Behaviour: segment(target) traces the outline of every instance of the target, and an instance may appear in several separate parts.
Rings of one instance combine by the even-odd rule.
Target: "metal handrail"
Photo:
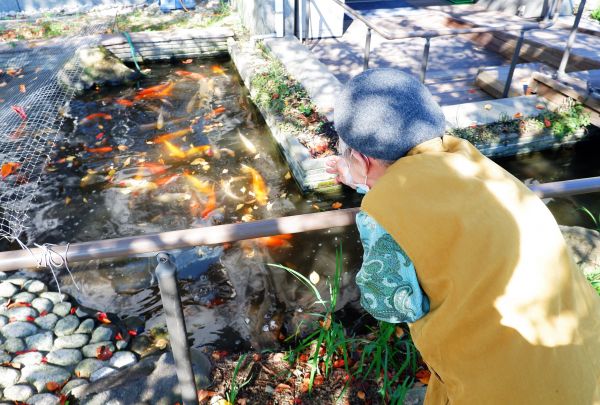
[[[538,22],[530,22],[519,24],[512,24],[492,27],[490,26],[481,26],[459,29],[449,29],[405,31],[397,33],[391,33],[379,27],[359,12],[353,9],[340,0],[330,0],[342,8],[346,14],[352,18],[360,21],[366,25],[367,29],[364,54],[363,66],[363,70],[367,70],[369,65],[370,46],[372,30],[387,40],[395,40],[411,38],[425,38],[426,42],[424,48],[421,72],[421,81],[425,83],[429,54],[430,42],[431,38],[466,34],[511,31],[520,31],[520,35],[515,48],[504,89],[503,94],[503,98],[507,97],[509,93],[515,68],[518,61],[521,48],[524,38],[524,32],[538,29],[543,30],[549,28],[555,24],[559,15],[562,0],[556,1],[543,18]],[[302,41],[303,29],[302,14],[300,17],[300,41]]]
[[[355,215],[360,208],[352,208],[340,210],[291,216],[244,223],[229,224],[200,228],[196,228],[146,235],[53,246],[52,253],[66,258],[68,263],[97,259],[130,257],[134,255],[188,247],[219,244],[280,234],[300,233],[350,225],[355,224]],[[588,178],[533,185],[528,186],[541,198],[546,198],[595,192],[600,190],[600,177]],[[23,268],[37,267],[40,260],[47,251],[37,248],[33,248],[28,251],[22,250],[0,252],[0,271],[11,271]]]

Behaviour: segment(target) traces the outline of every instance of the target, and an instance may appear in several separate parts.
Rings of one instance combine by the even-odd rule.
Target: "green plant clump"
[[[465,139],[474,144],[493,144],[501,141],[504,135],[517,134],[520,136],[534,136],[548,133],[553,135],[559,139],[573,135],[591,124],[590,114],[584,111],[584,106],[571,99],[569,99],[555,111],[547,111],[534,117],[512,118],[505,114],[501,115],[499,121],[495,123],[484,125],[478,125],[474,124],[468,127],[462,128],[454,128],[446,132],[450,135]]]
[[[284,266],[273,264],[271,266],[283,269],[293,275],[311,291],[316,299],[315,303],[323,307],[325,313],[311,313],[317,320],[314,331],[303,338],[297,339],[295,347],[288,352],[287,360],[291,363],[301,360],[304,355],[310,368],[309,393],[312,389],[316,378],[319,373],[326,379],[335,368],[343,367],[348,377],[343,392],[347,389],[353,380],[376,381],[379,387],[378,391],[384,402],[395,405],[402,404],[407,391],[413,384],[418,362],[418,353],[408,334],[398,338],[398,330],[403,330],[397,325],[379,321],[378,327],[364,338],[349,337],[342,323],[336,319],[334,313],[340,291],[342,272],[342,252],[340,247],[336,253],[336,267],[333,281],[328,281],[330,297],[329,301],[324,300],[319,291],[309,280],[299,272]],[[288,341],[296,336],[291,336]]]
[[[600,22],[600,7],[598,7],[591,12],[590,17],[595,20],[599,22]]]

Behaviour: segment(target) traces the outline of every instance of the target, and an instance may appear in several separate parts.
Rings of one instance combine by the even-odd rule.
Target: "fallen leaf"
[[[65,199],[65,205],[69,205],[72,200],[73,199],[69,196],[68,195]]]
[[[484,109],[489,111],[490,110],[492,109],[492,105],[490,104],[485,104],[484,107]]]
[[[113,353],[107,346],[101,345],[103,346],[98,347],[96,351],[96,358],[102,361],[106,361],[110,359],[112,357]]]
[[[185,59],[187,60],[183,60],[182,63],[185,64],[191,64],[193,61],[193,59]]]
[[[477,126],[477,122],[472,122],[469,127],[473,129],[475,129]]]
[[[534,107],[539,110],[543,110],[546,109],[546,106],[542,104],[538,104]]]
[[[204,390],[199,390],[198,393],[198,400],[199,402],[214,396],[217,395],[217,392]]]
[[[336,368],[343,368],[345,365],[345,361],[342,359],[338,359],[340,360],[335,360],[333,363],[333,367]]]
[[[477,92],[477,90],[473,88],[471,89],[470,90],[469,88],[468,93],[473,94]]]
[[[19,86],[19,90],[21,93],[25,93],[26,92],[26,88],[25,84],[20,84]]]
[[[126,151],[128,148],[128,146],[124,145],[118,145],[117,148],[119,151]]]
[[[11,108],[20,116],[22,120],[26,120],[27,119],[27,115],[23,107],[15,105],[11,106]]]
[[[366,397],[366,394],[362,391],[358,391],[357,394],[357,396],[359,399],[364,401]]]
[[[422,383],[427,385],[428,384],[430,379],[431,374],[432,373],[428,370],[421,369],[423,370],[419,370],[415,375],[416,378]]]
[[[515,113],[513,117],[516,119],[519,119],[523,117],[523,114],[520,112],[516,112],[518,113]]]
[[[546,128],[552,127],[551,126],[552,124],[550,120],[546,118],[544,118],[544,124]]]
[[[398,339],[402,338],[405,334],[404,330],[401,327],[397,326],[395,328],[395,334]]]
[[[51,392],[53,392],[59,390],[61,387],[61,385],[55,382],[51,381],[46,383],[46,389]]]
[[[341,208],[343,204],[340,202],[334,202],[331,207],[334,209],[339,209]]]
[[[10,175],[14,173],[21,165],[20,163],[16,162],[10,162],[2,164],[0,171],[2,178],[5,178]]]
[[[280,393],[286,390],[291,390],[291,386],[288,385],[283,383],[279,383],[275,388],[275,391],[279,393]]]

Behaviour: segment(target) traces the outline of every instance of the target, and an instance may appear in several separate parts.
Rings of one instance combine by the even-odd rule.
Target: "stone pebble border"
[[[132,335],[136,335],[139,329],[126,329],[127,320],[122,322],[109,315],[87,308],[77,306],[74,300],[66,294],[48,291],[48,286],[41,281],[16,275],[10,276],[0,272],[0,387],[1,401],[24,402],[30,405],[60,403],[60,394],[67,394],[76,388],[81,387],[138,362],[139,355],[127,349],[133,345]]]

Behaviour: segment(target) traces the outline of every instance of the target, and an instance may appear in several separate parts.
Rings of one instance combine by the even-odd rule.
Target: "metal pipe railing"
[[[360,209],[357,208],[291,216],[244,223],[229,224],[200,228],[196,228],[146,235],[54,246],[51,251],[66,258],[69,263],[97,259],[130,257],[134,255],[188,247],[218,244],[281,234],[300,233],[350,225],[355,224],[355,215]],[[541,198],[575,195],[600,191],[600,177],[594,177],[529,186]],[[38,248],[32,248],[28,251],[22,250],[0,252],[0,271],[9,271],[25,268],[37,267],[40,260],[48,251]]]
[[[479,33],[515,31],[520,31],[521,34],[511,61],[510,72],[514,72],[519,59],[519,55],[525,32],[527,31],[540,29],[541,30],[549,28],[555,24],[559,15],[562,0],[558,0],[554,2],[542,20],[538,22],[529,22],[518,24],[511,24],[500,26],[478,26],[469,28],[455,29],[426,30],[404,31],[397,33],[391,33],[385,30],[373,23],[359,12],[353,9],[340,0],[329,0],[334,2],[343,9],[345,13],[353,19],[358,20],[365,24],[367,28],[367,36],[364,55],[363,70],[368,69],[369,61],[371,34],[372,30],[387,40],[396,40],[412,38],[426,38],[424,49],[422,63],[421,80],[425,81],[429,55],[430,39],[437,37]],[[504,93],[508,94],[510,88],[512,83],[512,74],[509,75],[505,84]]]
[[[586,0],[582,0],[578,6],[578,11],[566,45],[561,62],[557,71],[555,75],[559,78],[564,75],[570,55],[571,49],[575,42],[576,37],[579,25],[585,8]]]

